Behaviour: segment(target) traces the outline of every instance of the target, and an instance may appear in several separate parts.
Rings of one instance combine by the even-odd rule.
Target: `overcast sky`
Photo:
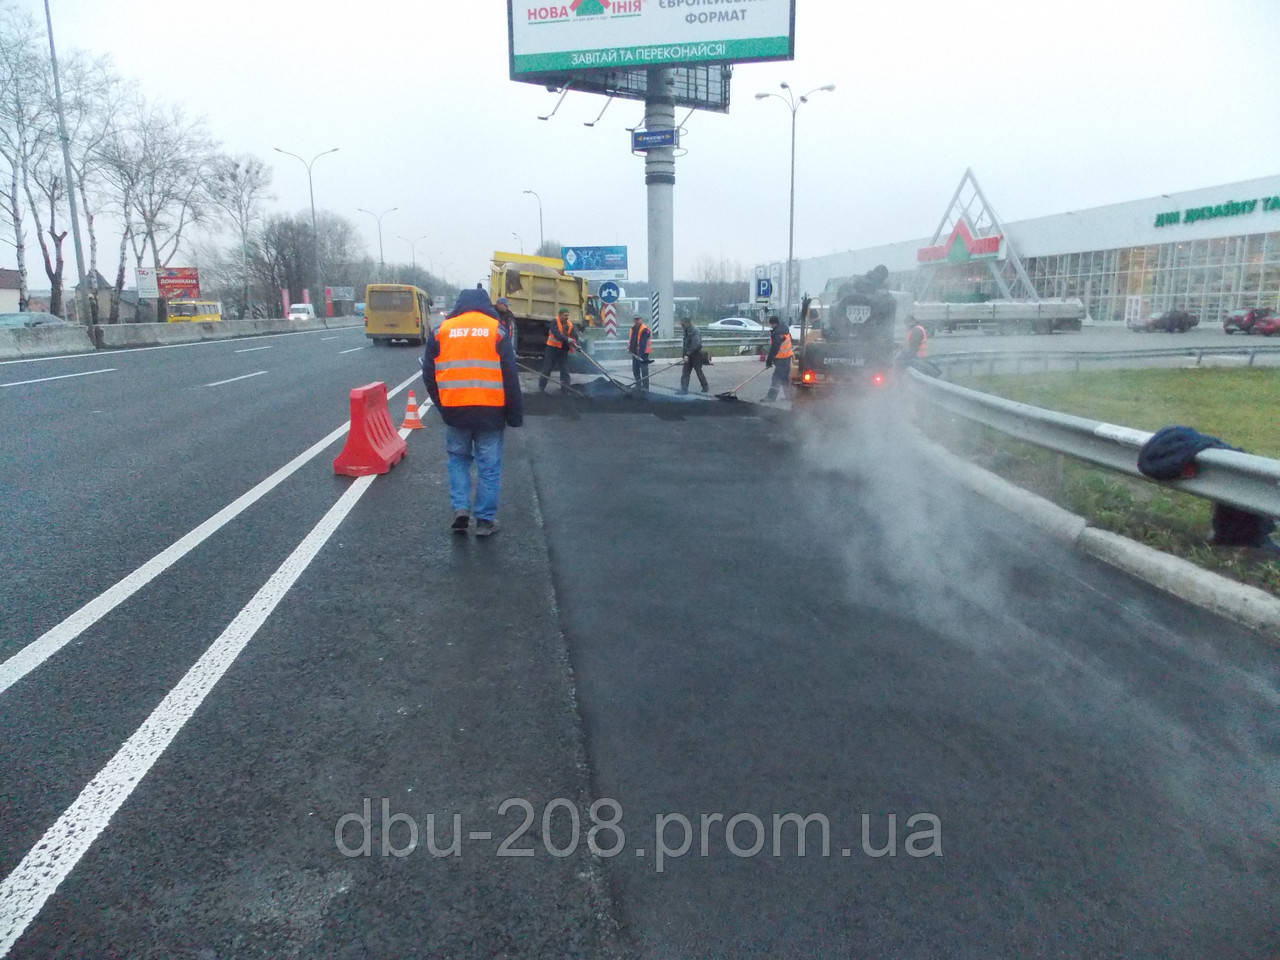
[[[1013,220],[1272,174],[1280,167],[1280,132],[1273,101],[1280,84],[1280,2],[1270,0],[1078,0],[1068,5],[1019,0],[876,2],[797,0],[795,61],[736,66],[729,115],[697,113],[689,120],[676,182],[676,273],[687,279],[703,254],[751,264],[786,257],[789,120],[782,103],[752,97],[785,81],[802,91],[834,82],[836,92],[817,94],[799,113],[796,226],[797,258],[931,234],[965,167],[971,165],[1002,219]],[[338,145],[314,167],[317,205],[352,218],[377,256],[377,228],[358,208],[400,208],[383,220],[387,260],[409,260],[405,237],[419,238],[419,258],[464,284],[485,276],[492,250],[538,244],[538,205],[523,189],[541,193],[547,237],[573,244],[627,244],[634,278],[645,277],[646,223],[643,160],[631,156],[627,131],[643,114],[642,104],[616,100],[598,126],[588,129],[604,98],[573,93],[550,122],[536,119],[555,105],[553,93],[508,79],[506,4],[500,0],[227,0],[158,4],[151,0],[51,0],[58,45],[106,53],[149,96],[178,102],[205,119],[228,151],[251,151],[274,165],[275,209],[305,210],[308,188],[302,164],[271,152],[274,145],[308,156]],[[40,0],[14,0],[42,19]],[[32,286],[42,282],[33,242]]]

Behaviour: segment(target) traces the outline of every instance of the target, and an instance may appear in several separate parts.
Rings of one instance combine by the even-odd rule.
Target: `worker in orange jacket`
[[[553,371],[558,370],[560,383],[562,392],[568,388],[571,382],[568,366],[569,354],[577,343],[577,332],[567,309],[561,309],[549,329],[541,372],[538,385],[539,392],[545,392],[548,382]]]
[[[423,358],[423,378],[428,394],[444,421],[450,501],[454,514],[451,530],[466,535],[474,509],[477,536],[484,537],[496,532],[504,429],[523,425],[523,407],[517,367],[511,341],[484,291],[467,289],[460,293],[452,313],[428,339]],[[476,486],[473,508],[471,466],[476,466]]]

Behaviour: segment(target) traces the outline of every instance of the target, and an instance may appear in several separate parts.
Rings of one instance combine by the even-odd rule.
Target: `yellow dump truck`
[[[561,259],[496,251],[492,258],[489,291],[492,302],[505,297],[517,322],[517,354],[527,357],[540,357],[544,349],[549,328],[560,309],[567,309],[574,325],[583,326],[590,301],[586,279],[565,274]]]

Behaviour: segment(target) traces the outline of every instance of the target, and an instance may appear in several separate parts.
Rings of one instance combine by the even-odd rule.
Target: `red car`
[[[1231,311],[1223,319],[1223,329],[1225,333],[1230,334],[1237,330],[1246,333],[1250,333],[1255,324],[1259,321],[1272,316],[1271,308],[1264,307],[1256,307],[1254,308],[1243,308]]]
[[[1280,334],[1280,316],[1268,314],[1268,315],[1255,320],[1249,332],[1256,334],[1268,336],[1275,334]]]

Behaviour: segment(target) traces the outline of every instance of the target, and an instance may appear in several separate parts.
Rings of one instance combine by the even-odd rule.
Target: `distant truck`
[[[1019,300],[993,300],[977,303],[917,302],[911,305],[910,317],[932,334],[940,330],[951,332],[961,328],[992,329],[1002,334],[1017,333],[1048,334],[1063,330],[1079,331],[1086,313],[1083,302],[1077,298],[1061,299]]]
[[[496,251],[492,257],[489,293],[492,301],[505,296],[517,321],[517,353],[523,357],[540,357],[543,353],[550,326],[561,309],[566,309],[575,325],[583,326],[594,299],[588,296],[588,287],[585,279],[565,273],[560,259]]]

